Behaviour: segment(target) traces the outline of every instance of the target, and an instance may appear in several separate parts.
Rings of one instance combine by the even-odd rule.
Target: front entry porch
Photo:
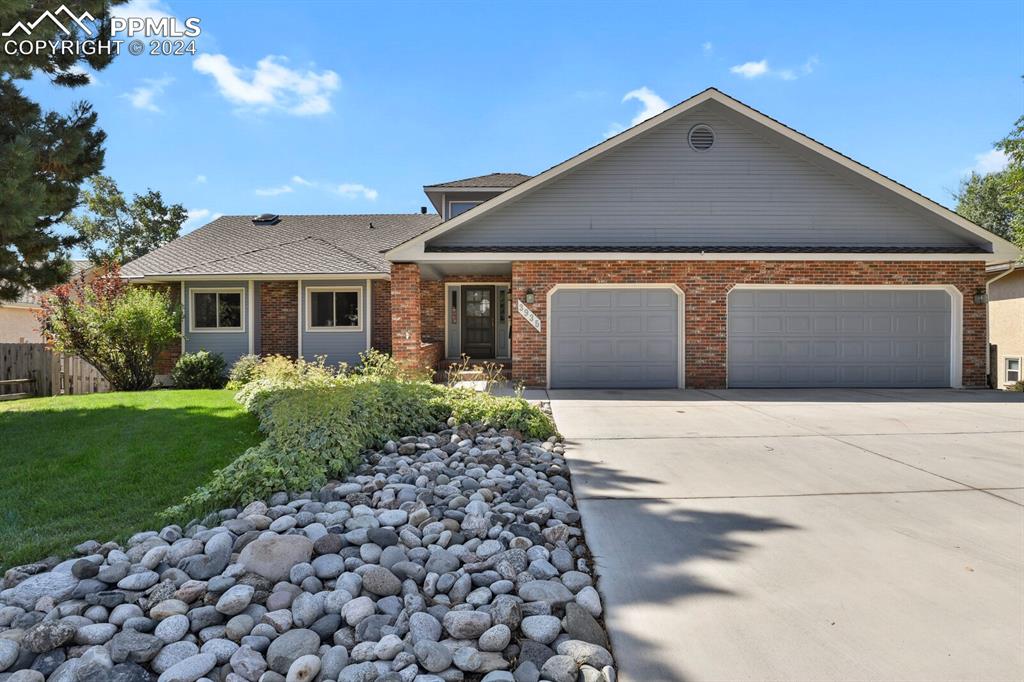
[[[459,365],[466,356],[470,367],[488,364],[499,366],[506,377],[511,375],[512,335],[511,263],[461,263],[427,264],[398,263],[392,265],[392,351],[402,364],[412,367],[428,367],[435,370],[441,379],[445,378],[450,367]]]

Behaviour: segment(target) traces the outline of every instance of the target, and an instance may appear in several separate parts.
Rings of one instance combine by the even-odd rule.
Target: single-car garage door
[[[733,387],[949,387],[951,382],[951,294],[940,290],[735,289],[728,296],[728,386]]]
[[[674,388],[679,385],[680,303],[679,295],[673,288],[559,288],[551,296],[550,323],[550,383],[552,388]]]

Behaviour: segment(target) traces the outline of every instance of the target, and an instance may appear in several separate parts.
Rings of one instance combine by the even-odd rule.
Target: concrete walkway
[[[964,391],[551,391],[553,414],[569,445],[570,466],[588,541],[594,555],[621,680],[1022,680],[1024,669],[1024,394]]]

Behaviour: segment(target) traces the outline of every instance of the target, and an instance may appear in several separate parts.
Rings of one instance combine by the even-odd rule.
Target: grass
[[[133,532],[161,528],[157,513],[178,502],[218,469],[261,440],[256,419],[234,402],[232,390],[159,390],[133,393],[113,393],[28,399],[0,404],[0,569],[41,559],[52,554],[66,555],[74,545],[87,539],[124,541]]]

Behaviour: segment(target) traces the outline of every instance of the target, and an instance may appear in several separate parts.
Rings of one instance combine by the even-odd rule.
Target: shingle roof
[[[492,173],[490,174],[430,185],[426,186],[425,189],[476,188],[511,188],[531,178],[531,176],[519,173]]]
[[[805,245],[801,246],[781,245],[777,246],[767,245],[631,245],[610,244],[606,245],[509,245],[463,246],[429,245],[425,247],[425,252],[448,253],[487,252],[508,253],[614,253],[618,252],[637,253],[828,253],[873,254],[950,253],[954,254],[985,253],[983,247],[970,245],[956,246],[854,246],[832,245]]]
[[[128,277],[156,276],[282,274],[361,274],[386,273],[391,270],[383,255],[384,251],[431,228],[442,220],[435,214],[367,214],[363,215],[282,215],[275,225],[253,225],[251,216],[224,216],[124,266],[121,273]]]

